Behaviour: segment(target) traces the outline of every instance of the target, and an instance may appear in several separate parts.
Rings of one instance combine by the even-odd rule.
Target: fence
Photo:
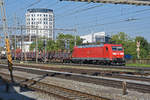
[[[137,64],[150,64],[150,59],[129,59],[131,60],[126,60],[126,63],[129,64],[134,64],[132,63]]]

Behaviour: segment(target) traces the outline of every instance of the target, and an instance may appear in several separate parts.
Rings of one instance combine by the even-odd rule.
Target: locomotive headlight
[[[124,55],[124,53],[120,53],[120,55]]]
[[[113,53],[111,54],[116,55],[118,53]]]

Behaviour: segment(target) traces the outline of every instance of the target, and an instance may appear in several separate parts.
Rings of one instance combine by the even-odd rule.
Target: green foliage
[[[128,35],[123,32],[119,32],[118,34],[112,36],[112,40],[111,38],[112,43],[118,44],[122,44],[124,49],[125,54],[129,54],[133,56],[133,58],[136,58],[137,56],[137,52],[136,51],[137,47],[136,46],[136,42],[139,41],[141,42],[140,49],[140,58],[147,58],[148,57],[150,45],[148,44],[147,40],[144,39],[144,37],[141,37],[139,36],[134,39],[129,37]]]
[[[43,51],[44,45],[43,41],[40,39],[38,41],[38,49],[39,51]],[[34,50],[36,46],[36,42],[34,41],[30,46],[30,50]]]
[[[65,35],[63,34],[61,32],[57,38],[57,42],[56,40],[57,46],[60,48],[58,49],[65,50],[65,44],[68,43],[69,43],[69,49],[72,51],[75,44],[75,36],[68,34]],[[76,45],[81,45],[82,43],[82,41],[79,36],[76,36]]]
[[[126,64],[126,66],[130,66],[131,68],[131,66],[136,67],[150,67],[150,65],[148,64],[136,64],[132,63],[134,64]]]
[[[50,40],[47,42],[47,47],[46,45],[47,51],[53,51],[58,50],[58,47],[56,43],[54,42],[56,41]]]
[[[75,36],[68,34],[64,35],[66,34],[60,33],[58,36],[56,41],[51,40],[47,40],[47,44],[46,47],[47,51],[53,51],[62,50],[62,51],[66,49],[66,44],[69,44],[69,50],[72,51],[75,43]],[[43,51],[45,47],[44,48],[44,43],[42,39],[39,39],[38,44],[38,49],[41,51]],[[77,45],[81,45],[82,43],[82,41],[78,35],[76,38],[76,43]],[[30,46],[30,50],[34,50],[35,48],[36,43],[34,41]]]

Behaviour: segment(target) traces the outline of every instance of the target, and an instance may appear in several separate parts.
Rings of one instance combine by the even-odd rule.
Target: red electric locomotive
[[[74,49],[72,53],[72,62],[88,63],[104,64],[121,65],[125,65],[124,55],[124,51],[121,44],[106,44],[102,45],[92,45],[78,46],[74,47]]]

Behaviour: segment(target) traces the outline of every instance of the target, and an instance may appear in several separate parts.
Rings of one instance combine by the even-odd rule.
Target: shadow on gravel
[[[15,85],[9,84],[5,81],[0,78],[0,100],[38,100],[33,98],[34,96],[35,95],[31,94],[32,91],[28,89],[24,88],[20,88],[19,86]]]
[[[38,82],[39,82],[43,79],[49,75],[47,74],[45,74],[39,77],[32,78],[33,81],[35,78],[36,82],[35,80],[31,85],[30,83],[30,86],[34,85]]]

